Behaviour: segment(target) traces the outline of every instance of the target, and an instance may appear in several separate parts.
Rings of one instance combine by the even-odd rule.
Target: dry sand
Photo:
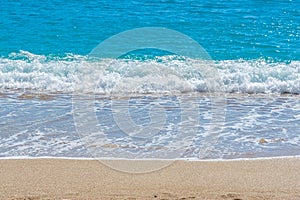
[[[111,168],[96,160],[40,159],[30,159],[0,160],[0,199],[229,199],[233,200],[246,199],[300,199],[300,158],[285,158],[283,159],[274,159],[239,161],[189,161],[177,161],[169,166],[155,172],[138,174],[126,173],[111,169]],[[136,161],[131,161],[126,167],[135,166]]]

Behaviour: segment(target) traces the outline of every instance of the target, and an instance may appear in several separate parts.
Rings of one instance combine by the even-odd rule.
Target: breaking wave
[[[165,56],[155,57],[148,59],[104,59],[96,61],[92,61],[86,56],[67,54],[62,57],[53,56],[37,55],[25,51],[21,51],[17,53],[11,53],[9,56],[0,58],[0,91],[13,90],[27,90],[41,92],[58,92],[67,93],[74,92],[76,84],[84,84],[83,92],[97,92],[105,94],[123,92],[145,93],[178,92],[187,92],[191,91],[202,92],[211,92],[209,85],[210,77],[206,75],[208,71],[212,72],[214,79],[222,85],[223,91],[230,93],[276,93],[281,94],[283,93],[300,94],[300,61],[279,62],[265,59],[245,60],[241,59],[237,60],[227,60],[211,61],[210,68],[204,69],[203,62],[199,68],[200,60],[191,59],[178,56]],[[84,80],[96,81],[96,88],[92,83],[89,87],[89,81],[81,83],[80,80],[83,73],[92,76]]]

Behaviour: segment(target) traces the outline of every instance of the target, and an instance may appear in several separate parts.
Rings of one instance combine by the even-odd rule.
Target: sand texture
[[[118,199],[212,199],[238,200],[255,199],[300,199],[300,158],[282,158],[278,159],[227,161],[177,161],[162,169],[153,172],[136,174],[122,172],[112,169],[98,160],[79,160],[57,159],[32,159],[0,160],[0,199]],[[136,161],[127,162],[126,167],[134,167]],[[154,161],[148,161],[147,165]]]

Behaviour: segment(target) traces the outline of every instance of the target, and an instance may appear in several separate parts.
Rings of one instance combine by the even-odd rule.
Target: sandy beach
[[[160,170],[148,173],[135,174],[122,172],[112,169],[98,160],[43,159],[18,159],[0,160],[0,199],[229,199],[233,200],[248,199],[300,199],[300,158],[279,158],[277,159],[245,160],[229,161],[177,161],[166,167]],[[138,161],[130,161],[129,165],[135,166]],[[147,161],[151,163],[156,161]]]

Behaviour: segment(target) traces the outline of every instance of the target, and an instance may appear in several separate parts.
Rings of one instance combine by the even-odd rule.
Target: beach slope
[[[0,199],[183,199],[230,199],[234,200],[245,199],[300,199],[300,158],[279,158],[277,159],[243,160],[233,161],[177,161],[169,166],[157,171],[139,174],[125,173],[112,169],[101,162],[97,160],[48,159],[4,159],[0,160]],[[136,161],[131,161],[132,166]]]

